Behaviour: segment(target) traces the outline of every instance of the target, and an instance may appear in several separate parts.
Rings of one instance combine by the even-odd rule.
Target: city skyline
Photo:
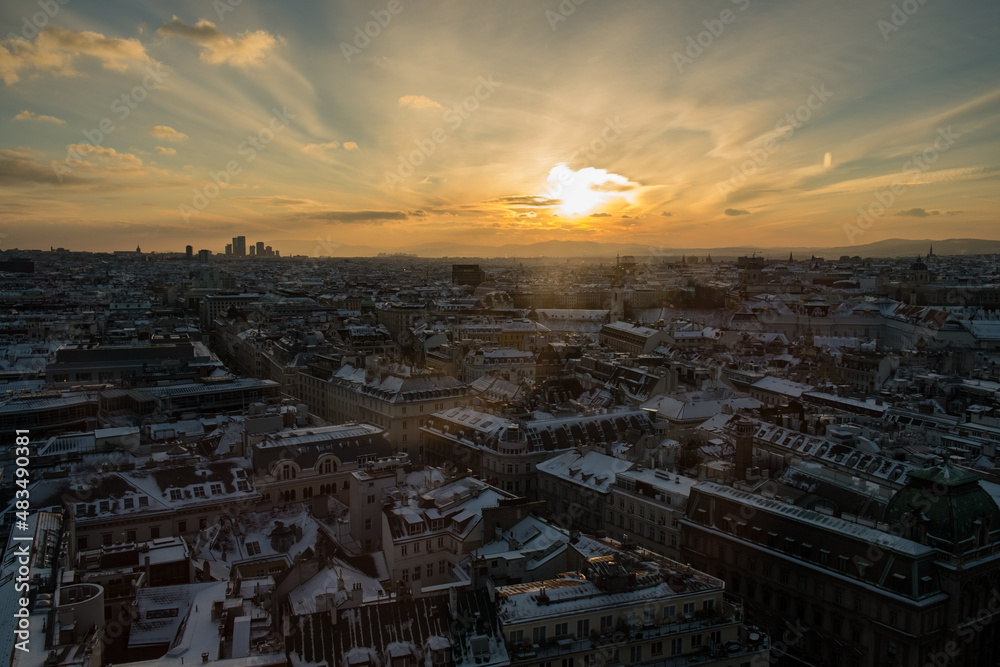
[[[832,7],[742,0],[699,5],[642,3],[628,9],[597,2],[420,5],[404,1],[296,5],[296,11],[249,2],[78,5],[43,2],[8,2],[0,11],[0,76],[5,94],[0,103],[0,208],[4,247],[182,251],[187,244],[219,253],[235,235],[260,240],[302,239],[318,248],[365,244],[390,251],[441,241],[483,245],[528,244],[557,240],[649,244],[658,247],[806,246],[842,247],[895,238],[997,238],[999,7],[982,1],[956,7],[918,0]]]

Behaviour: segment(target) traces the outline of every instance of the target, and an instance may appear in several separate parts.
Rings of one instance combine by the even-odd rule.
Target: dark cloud
[[[390,211],[359,210],[355,211],[325,211],[307,215],[308,219],[342,223],[365,223],[380,222],[388,220],[407,220],[407,214],[400,211]]]
[[[671,217],[674,215],[673,212],[665,211],[661,213],[662,218],[663,217]]]
[[[557,206],[562,204],[561,200],[532,195],[515,195],[513,196],[506,196],[491,200],[487,203],[496,203],[506,205],[516,205],[525,206],[544,207]]]
[[[940,211],[935,210],[929,211],[923,208],[912,208],[898,213],[895,215],[903,217],[928,217],[936,215],[940,215]]]
[[[597,213],[593,213],[588,217],[596,218],[607,217],[611,217],[611,214],[603,212],[599,212]]]
[[[19,183],[25,182],[57,185],[61,182],[65,183],[79,180],[67,173],[63,173],[61,181],[53,166],[39,164],[22,151],[8,150],[0,150],[0,184]]]
[[[724,212],[725,215],[730,216],[734,216],[749,215],[751,211],[743,209],[739,209],[727,208]]]

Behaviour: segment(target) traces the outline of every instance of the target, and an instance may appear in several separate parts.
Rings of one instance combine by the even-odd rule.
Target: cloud
[[[938,210],[927,210],[923,208],[914,208],[899,212],[895,215],[902,217],[920,217],[920,218],[940,215],[942,213]],[[956,212],[949,212],[949,214],[953,214]]]
[[[131,153],[121,153],[112,148],[110,148],[83,143],[84,144],[71,144],[67,146],[67,154],[76,154],[89,159],[82,160],[79,166],[93,169],[98,168],[112,172],[136,171],[143,167],[142,159]]]
[[[613,193],[622,192],[628,192],[638,187],[637,184],[630,182],[621,182],[617,180],[609,180],[603,182],[590,184],[590,189],[599,192],[609,192]],[[625,178],[614,174],[609,174],[610,177]]]
[[[22,149],[0,150],[0,186],[21,183],[58,184],[60,180],[52,166],[40,164],[34,160],[30,152]],[[72,180],[71,175],[63,175],[63,181]]]
[[[160,146],[156,146],[156,150],[161,154],[166,155],[175,155],[177,151],[173,148]]]
[[[406,212],[409,217],[426,217],[427,213],[420,209],[418,209]]]
[[[665,211],[660,214],[663,217],[671,217],[674,215],[673,212]]]
[[[397,211],[359,210],[355,211],[326,211],[310,214],[307,219],[344,223],[365,223],[380,222],[388,220],[406,220],[408,216],[405,212]]]
[[[399,106],[416,109],[443,109],[441,104],[423,95],[406,95],[399,98],[398,102]]]
[[[357,143],[352,141],[348,141],[343,143],[343,148],[348,151],[356,151],[360,149]]]
[[[56,117],[48,115],[40,115],[27,110],[23,110],[14,116],[14,120],[26,120],[30,121],[50,123],[58,125],[65,125],[67,121]]]
[[[149,134],[154,137],[168,141],[175,142],[179,142],[188,139],[188,135],[185,134],[165,125],[160,125],[149,128]]]
[[[751,211],[743,209],[739,209],[727,208],[724,212],[725,215],[730,216],[734,216],[749,215]]]
[[[15,39],[0,40],[0,77],[8,86],[18,82],[23,74],[46,73],[61,77],[81,76],[74,66],[78,56],[87,56],[97,59],[104,69],[119,72],[125,71],[131,64],[146,64],[154,62],[147,54],[143,45],[136,39],[109,38],[100,33],[89,31],[79,32],[51,26],[41,31],[34,41]]]
[[[245,201],[257,205],[265,205],[298,208],[306,208],[319,206],[320,204],[314,200],[290,197],[282,195],[250,195],[248,196],[235,197],[234,200]]]
[[[175,15],[171,21],[160,26],[156,32],[166,35],[187,39],[201,46],[200,59],[211,64],[227,64],[239,67],[259,66],[269,51],[277,45],[279,40],[265,30],[245,31],[234,38],[223,33],[210,21],[202,19],[193,25],[187,25]]]
[[[608,217],[612,217],[610,213],[602,212],[596,212],[598,213],[593,213],[588,217],[597,218]]]
[[[558,206],[563,202],[559,199],[556,199],[532,195],[515,195],[513,196],[506,196],[490,200],[486,203],[494,203],[503,205],[522,206],[547,207]]]
[[[953,211],[947,211],[946,214],[949,215],[958,215],[964,213],[964,211],[960,210],[957,210]]]

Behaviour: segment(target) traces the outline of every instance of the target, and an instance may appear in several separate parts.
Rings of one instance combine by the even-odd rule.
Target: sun
[[[566,217],[586,216],[619,198],[630,198],[630,194],[638,186],[625,177],[605,170],[588,167],[575,171],[563,163],[555,165],[550,171],[547,180],[549,187],[548,196],[552,199],[558,199],[561,203],[555,208],[559,214]]]

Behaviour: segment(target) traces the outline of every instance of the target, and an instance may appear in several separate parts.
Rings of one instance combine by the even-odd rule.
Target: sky
[[[1000,4],[993,0],[690,1],[510,0],[365,0],[280,3],[245,0],[202,2],[6,0],[0,11],[0,248],[181,251],[186,244],[219,252],[237,234],[254,241],[302,240],[324,255],[341,246],[365,245],[391,252],[435,243],[524,244],[556,240],[644,243],[663,248],[856,245],[892,238],[1000,238]]]

